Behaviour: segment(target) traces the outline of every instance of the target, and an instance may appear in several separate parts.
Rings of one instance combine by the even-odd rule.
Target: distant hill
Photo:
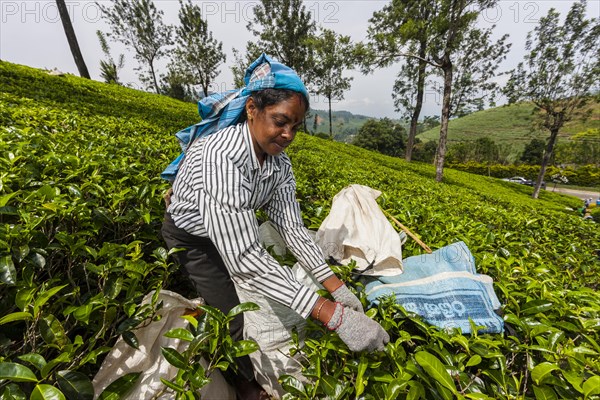
[[[347,111],[332,111],[332,120],[334,140],[341,142],[349,143],[360,128],[368,119],[376,119],[378,118],[355,114]],[[319,110],[311,109],[307,121],[307,127],[311,134],[322,133],[329,135],[329,119],[328,110]],[[314,129],[314,121],[316,115],[317,121],[317,130]]]
[[[544,139],[548,137],[549,132],[539,129],[533,129],[533,103],[519,103],[476,112],[450,121],[448,134],[449,144],[453,142],[470,141],[486,136],[492,139],[498,144],[511,145],[515,152],[523,151],[524,146],[534,138]],[[591,118],[585,121],[579,119],[568,122],[559,134],[559,140],[568,138],[578,133],[594,128],[600,129],[600,103],[596,102],[588,106],[593,110]],[[438,140],[439,136],[439,126],[417,135],[422,141]]]

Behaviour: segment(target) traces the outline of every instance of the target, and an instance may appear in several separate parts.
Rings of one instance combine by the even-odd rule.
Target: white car
[[[523,178],[525,177],[515,176],[517,177],[505,178],[501,179],[508,182],[509,182],[522,184],[530,186],[535,186],[536,181]],[[542,190],[546,188],[546,183],[542,182],[541,186]]]

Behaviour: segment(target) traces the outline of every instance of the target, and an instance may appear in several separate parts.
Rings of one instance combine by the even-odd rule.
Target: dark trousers
[[[240,303],[233,282],[217,249],[209,238],[204,238],[189,234],[184,230],[176,227],[168,211],[165,215],[161,233],[169,249],[176,248],[183,248],[187,250],[177,252],[172,255],[177,263],[184,268],[184,273],[189,277],[197,292],[205,301],[207,305],[214,307],[226,314],[234,307]],[[253,368],[249,356],[244,356],[236,360],[238,368],[238,374],[248,380],[254,379]],[[230,333],[233,341],[243,340],[243,315],[239,314],[230,324]]]

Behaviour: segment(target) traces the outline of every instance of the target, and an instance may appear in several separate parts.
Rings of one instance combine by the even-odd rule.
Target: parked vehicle
[[[518,176],[515,177],[507,178],[503,178],[502,180],[509,182],[522,184],[530,186],[535,186],[536,181],[528,179]],[[544,189],[546,188],[546,182],[542,180],[541,188]]]

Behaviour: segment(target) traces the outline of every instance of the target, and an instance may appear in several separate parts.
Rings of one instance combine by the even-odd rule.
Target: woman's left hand
[[[173,189],[171,188],[170,187],[164,195],[163,193],[163,198],[165,202],[166,208],[168,208],[171,202],[171,197],[173,193]]]
[[[362,304],[358,298],[351,292],[345,284],[343,284],[331,293],[331,294],[335,300],[345,306],[354,310],[358,312],[364,313],[364,310]]]

